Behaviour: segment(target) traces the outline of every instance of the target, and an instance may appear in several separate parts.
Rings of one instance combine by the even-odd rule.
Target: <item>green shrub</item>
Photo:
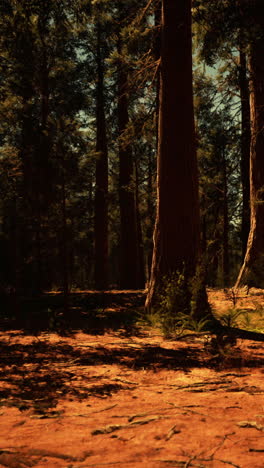
[[[187,282],[184,272],[176,272],[163,278],[160,290],[158,305],[155,311],[155,320],[158,316],[160,326],[162,331],[165,336],[180,335],[187,330],[198,332],[208,329],[207,327],[210,323],[209,316],[205,308],[199,315],[197,312],[204,300],[205,307],[207,303],[204,296],[205,289],[201,283],[201,279],[196,276],[191,281]]]

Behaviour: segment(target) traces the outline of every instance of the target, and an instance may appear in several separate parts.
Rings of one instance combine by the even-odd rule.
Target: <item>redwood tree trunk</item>
[[[236,287],[244,286],[264,288],[264,165],[263,161],[264,147],[264,65],[263,61],[264,51],[264,16],[260,1],[253,2],[255,18],[255,26],[260,29],[257,31],[256,38],[251,45],[249,61],[250,75],[250,105],[251,127],[251,143],[250,166],[250,197],[251,221],[246,253],[245,258],[236,283]]]
[[[187,276],[187,280],[194,276],[199,255],[200,244],[197,161],[196,154],[193,103],[192,70],[191,0],[162,0],[161,63],[161,77],[159,131],[158,158],[157,167],[158,178],[157,183],[157,208],[151,278],[146,303],[147,309],[155,307],[164,277],[183,272]]]
[[[95,201],[95,287],[101,290],[107,288],[108,282],[108,158],[107,139],[105,115],[104,79],[104,70],[102,52],[101,26],[98,23],[97,28],[97,79],[96,102],[96,123],[97,127],[96,142],[96,150],[97,154],[96,165],[96,178]]]

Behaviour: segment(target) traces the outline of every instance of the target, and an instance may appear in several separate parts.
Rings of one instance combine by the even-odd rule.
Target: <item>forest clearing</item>
[[[263,0],[0,0],[0,458],[0,468],[165,467],[264,468],[263,342],[264,338],[264,17]]]
[[[263,468],[264,448],[264,368],[264,342],[241,339],[231,345],[226,344],[222,351],[210,347],[211,334],[185,330],[173,339],[165,338],[157,327],[148,326],[141,321],[143,292],[111,292],[111,297],[105,307],[88,311],[79,307],[72,309],[72,325],[61,331],[52,330],[53,325],[43,322],[43,314],[20,329],[6,320],[1,320],[0,345],[1,358],[0,423],[0,468],[53,467],[75,468],[82,467],[111,467],[121,466],[134,468],[191,467],[220,467]],[[214,311],[234,326],[247,323],[247,329],[263,331],[264,290],[251,290],[247,296],[243,291],[237,298],[235,309],[229,294],[222,290],[209,290],[209,299]],[[82,299],[89,297],[92,302],[96,293],[82,293]]]

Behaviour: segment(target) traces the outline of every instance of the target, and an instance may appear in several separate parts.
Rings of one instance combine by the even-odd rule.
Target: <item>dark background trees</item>
[[[17,296],[40,295],[43,291],[63,289],[66,300],[69,290],[93,288],[104,289],[115,287],[142,289],[149,280],[156,201],[156,173],[157,129],[160,81],[160,1],[145,2],[83,1],[28,0],[19,2],[7,0],[1,3],[0,70],[0,247],[1,260],[0,271],[1,292]],[[201,246],[206,265],[207,284],[211,286],[233,286],[246,253],[246,260],[237,284],[262,285],[261,277],[263,254],[263,177],[261,160],[262,148],[262,104],[263,74],[261,56],[263,49],[263,16],[258,1],[224,2],[203,0],[193,2],[193,54],[188,60],[194,64],[195,141],[197,146],[199,181]],[[197,241],[178,237],[177,229],[187,223],[189,233],[198,221],[186,205],[191,196],[190,190],[185,196],[184,174],[190,171],[194,181],[196,169],[179,166],[176,172],[181,178],[176,182],[171,155],[177,152],[183,156],[186,147],[194,145],[194,130],[192,120],[181,100],[186,88],[185,76],[173,78],[173,68],[183,61],[183,47],[178,37],[169,40],[166,49],[171,66],[163,93],[169,88],[177,98],[177,112],[166,115],[164,127],[178,133],[178,149],[167,139],[168,165],[165,169],[165,186],[173,177],[174,189],[163,202],[166,215],[160,222],[166,231],[172,222],[176,229],[165,235],[163,250],[177,244],[181,253],[186,249],[194,259],[198,251]],[[191,82],[185,99],[191,102]],[[183,214],[176,224],[176,212]],[[193,208],[198,200],[189,202]],[[177,20],[176,11],[172,22]]]

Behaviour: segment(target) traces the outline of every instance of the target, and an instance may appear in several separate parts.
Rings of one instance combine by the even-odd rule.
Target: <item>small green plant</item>
[[[159,301],[159,309],[168,313],[172,313],[179,312],[185,313],[189,311],[190,305],[190,298],[191,300],[189,289],[186,281],[184,272],[180,273],[179,272],[175,272],[170,275],[163,278],[160,290]]]
[[[161,328],[165,336],[170,336],[171,334],[175,334],[180,337],[184,332],[189,331],[193,332],[198,333],[209,330],[210,321],[207,316],[199,320],[194,318],[191,314],[178,313],[172,320],[168,321],[167,317],[161,321]]]
[[[229,308],[226,313],[218,315],[218,318],[223,325],[230,328],[234,327],[238,327],[250,331],[263,332],[263,325],[262,321],[263,317],[263,309],[262,305],[256,304],[255,309],[241,308],[233,307],[235,308]]]
[[[184,272],[175,272],[170,275],[163,278],[162,283],[160,287],[160,291],[158,305],[156,311],[159,317],[160,326],[163,333],[166,337],[177,332],[181,333],[183,318],[187,316],[190,308],[190,295],[185,278]]]
[[[254,309],[250,309],[245,311],[244,315],[243,316],[242,315],[241,326],[247,330],[249,330],[255,332],[263,333],[264,331],[263,318],[263,308],[262,304],[256,304]]]
[[[142,312],[140,311],[137,316],[137,325],[142,326],[148,326],[154,328],[158,328],[160,325],[160,316],[158,312],[151,312],[149,313],[145,311]]]
[[[227,326],[228,327],[234,327],[238,325],[238,324],[237,320],[240,316],[245,314],[245,310],[243,309],[229,308],[225,314],[223,314],[219,317],[223,325]]]
[[[252,328],[252,318],[248,312],[245,312],[242,318],[242,321],[241,321],[243,328],[248,329]]]
[[[198,284],[197,278],[188,283],[185,278],[184,269],[182,273],[175,272],[168,277],[163,278],[161,290],[159,297],[159,302],[153,318],[156,324],[158,322],[163,334],[167,337],[174,335],[180,336],[187,330],[196,332],[200,332],[209,329],[210,320],[207,315],[200,318],[196,312],[197,312],[196,302],[200,300],[199,296],[201,288]]]

